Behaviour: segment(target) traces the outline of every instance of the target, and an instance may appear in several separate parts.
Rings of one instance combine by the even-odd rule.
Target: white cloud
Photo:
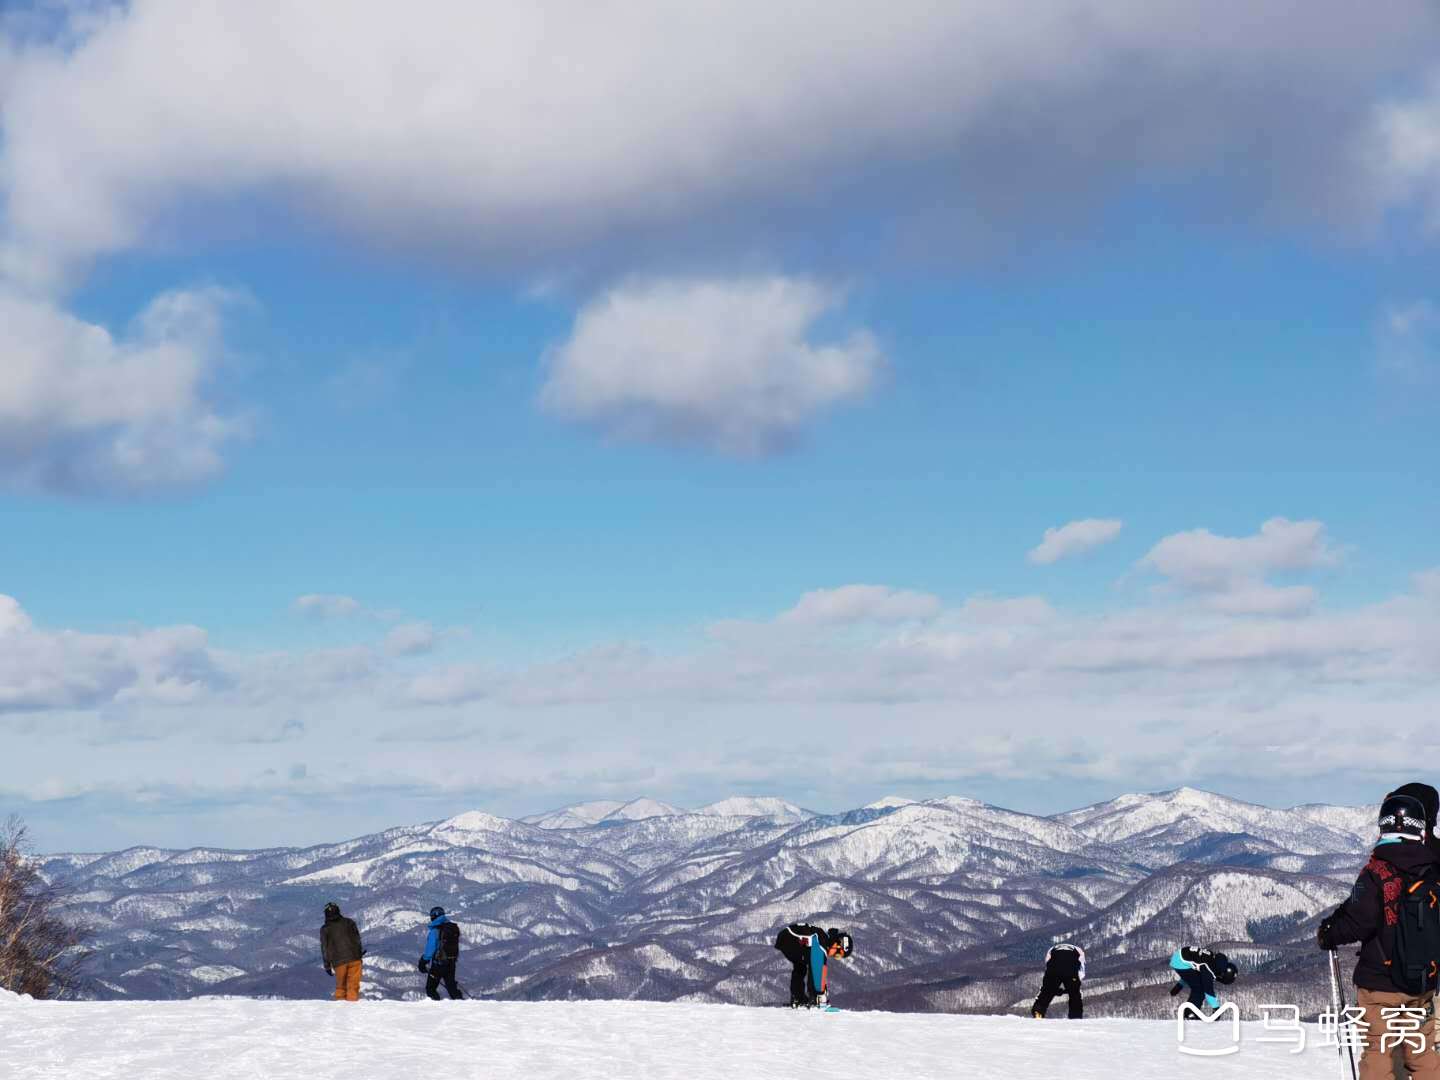
[[[1047,600],[1039,596],[1005,598],[978,596],[967,599],[958,611],[960,619],[982,624],[993,625],[1031,625],[1047,622],[1057,617],[1057,613]]]
[[[383,645],[386,652],[396,656],[410,656],[429,653],[435,648],[439,636],[432,625],[423,621],[413,621],[400,624],[390,629],[385,637]]]
[[[595,426],[620,439],[692,445],[740,456],[763,455],[790,444],[816,416],[838,404],[865,396],[883,364],[879,347],[868,333],[858,330],[833,343],[811,341],[814,322],[841,302],[838,292],[812,281],[780,277],[731,279],[633,281],[613,289],[585,306],[578,316],[571,337],[550,354],[548,378],[540,397],[544,409]]]
[[[1040,544],[1028,553],[1028,560],[1037,564],[1051,564],[1061,559],[1088,551],[1112,541],[1118,536],[1123,526],[1123,522],[1115,519],[1084,519],[1070,522],[1062,526],[1047,528]]]
[[[299,614],[320,619],[334,619],[347,618],[361,614],[365,609],[359,601],[350,596],[337,594],[307,594],[299,597],[292,603],[292,610]]]
[[[191,626],[148,629],[125,634],[92,634],[38,629],[14,597],[0,595],[0,713],[99,708],[115,704],[186,705],[229,687],[230,680],[212,658],[204,630]]]
[[[931,594],[876,585],[854,584],[831,589],[816,590],[805,593],[794,607],[778,616],[780,621],[809,624],[827,624],[863,622],[894,622],[935,618],[941,611],[941,601]]]
[[[195,231],[183,209],[253,191],[288,201],[308,216],[379,242],[459,249],[514,261],[608,236],[655,237],[692,227],[746,249],[779,233],[786,211],[870,212],[869,231],[896,217],[925,225],[917,206],[945,206],[956,219],[1019,223],[1133,178],[1193,177],[1195,168],[1264,146],[1264,168],[1207,172],[1252,211],[1297,207],[1341,218],[1369,210],[1373,180],[1360,146],[1380,94],[1434,55],[1436,19],[1424,0],[1360,6],[1345,0],[1311,0],[1301,29],[1280,0],[1215,9],[1175,0],[1085,0],[1030,9],[1022,21],[1004,0],[782,5],[749,0],[691,6],[641,0],[618,6],[550,0],[530,5],[424,0],[403,10],[377,0],[146,1],[112,6],[99,20],[82,4],[59,47],[26,46],[4,73],[4,165],[14,268],[47,279],[85,258]]]
[[[500,681],[495,673],[478,664],[462,663],[432,669],[405,681],[399,691],[400,700],[421,705],[453,705],[476,701],[494,693]]]
[[[935,610],[932,602],[889,604],[895,591],[819,593],[818,621],[732,622],[723,636],[666,639],[660,647],[605,642],[557,659],[395,663],[369,647],[254,655],[217,652],[194,626],[99,635],[38,628],[15,601],[0,597],[0,727],[6,735],[0,787],[73,791],[148,774],[180,777],[208,750],[204,788],[244,788],[248,777],[308,760],[314,789],[358,799],[393,823],[407,819],[418,787],[562,790],[603,769],[618,777],[649,767],[671,792],[695,781],[712,790],[747,784],[807,791],[818,770],[843,769],[848,785],[922,777],[957,785],[996,776],[1028,781],[1098,779],[1120,788],[1147,788],[1160,768],[1175,781],[1243,775],[1308,779],[1334,769],[1382,776],[1386,764],[1365,765],[1368,733],[1381,727],[1411,730],[1417,755],[1440,753],[1440,734],[1427,736],[1440,696],[1440,588],[1433,569],[1416,575],[1412,590],[1368,605],[1306,614],[1294,601],[1255,602],[1238,616],[1218,608],[1235,600],[1225,591],[1200,593],[1197,605],[1143,604],[1092,614],[1054,608],[1039,597],[978,598],[929,618],[901,617]],[[374,754],[376,739],[409,737],[406,755]],[[897,621],[851,622],[876,610]],[[796,739],[796,732],[825,731],[823,740]],[[252,805],[243,793],[225,805]]]
[[[238,420],[221,416],[206,399],[206,384],[221,359],[221,311],[232,295],[213,288],[160,294],[139,316],[125,336],[118,339],[101,326],[82,321],[45,300],[23,293],[0,282],[0,477],[15,485],[77,493],[133,493],[195,483],[220,471],[222,446],[244,429]]]
[[[1308,570],[1333,565],[1339,561],[1339,553],[1329,546],[1324,534],[1324,524],[1314,520],[1294,521],[1277,517],[1263,523],[1258,533],[1248,537],[1224,537],[1203,528],[1166,536],[1140,562],[1185,587],[1199,591],[1225,591],[1253,583],[1273,572]]]
[[[1397,201],[1412,200],[1420,205],[1427,214],[1431,228],[1440,228],[1440,74],[1432,74],[1425,91],[1406,99],[1386,101],[1377,110],[1378,156],[1381,162],[1391,198]]]
[[[1279,587],[1259,582],[1243,582],[1205,597],[1205,605],[1213,610],[1236,615],[1294,615],[1312,610],[1319,596],[1313,587],[1300,585]]]
[[[1440,365],[1440,309],[1427,299],[1388,306],[1381,319],[1379,333],[1379,359],[1382,370],[1407,381],[1422,381],[1433,375]]]

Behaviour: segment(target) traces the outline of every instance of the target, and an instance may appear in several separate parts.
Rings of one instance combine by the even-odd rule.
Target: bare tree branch
[[[30,849],[27,831],[20,818],[13,816],[0,825],[0,987],[37,998],[56,998],[75,993],[81,986],[80,970],[88,955],[84,946],[89,930],[63,917],[64,888],[44,879]]]

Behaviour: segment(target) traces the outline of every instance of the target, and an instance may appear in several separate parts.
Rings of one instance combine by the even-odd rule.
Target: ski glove
[[[1184,983],[1176,983],[1169,992],[1170,996],[1175,996],[1181,993],[1184,989]]]
[[[333,969],[329,966],[324,966],[325,975],[333,977]]]
[[[1328,918],[1321,921],[1316,931],[1316,941],[1319,948],[1325,951],[1333,951],[1336,947],[1333,937],[1334,930],[1332,920]]]
[[[428,973],[428,961],[422,958],[418,962],[418,970],[423,973]]]

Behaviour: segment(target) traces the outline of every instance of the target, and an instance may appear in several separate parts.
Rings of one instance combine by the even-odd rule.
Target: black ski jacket
[[[327,919],[320,932],[322,959],[325,967],[332,968],[338,965],[360,960],[363,952],[359,931],[354,921],[348,917],[338,916]]]
[[[1406,880],[1440,876],[1440,856],[1428,845],[1418,841],[1404,840],[1376,845],[1369,862],[1359,875],[1349,897],[1330,917],[1331,940],[1336,946],[1358,942],[1362,944],[1353,979],[1356,987],[1381,992],[1404,992],[1391,978],[1388,963],[1394,949],[1395,929],[1393,923],[1387,920],[1387,905],[1392,913]]]

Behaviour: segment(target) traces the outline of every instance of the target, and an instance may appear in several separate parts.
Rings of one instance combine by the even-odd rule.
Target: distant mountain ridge
[[[253,851],[133,849],[45,857],[46,876],[69,883],[72,907],[96,928],[96,996],[166,998],[218,993],[313,997],[327,990],[316,947],[320,907],[333,898],[360,923],[367,945],[367,992],[384,996],[413,995],[425,910],[440,902],[464,927],[462,979],[473,993],[516,998],[627,998],[771,1003],[784,996],[784,964],[770,946],[777,928],[799,917],[847,927],[856,937],[856,954],[834,974],[836,989],[858,1007],[1007,1009],[1022,1001],[1038,958],[1057,936],[1084,939],[1103,1009],[1107,973],[1114,972],[1113,1010],[1136,1011],[1137,972],[1183,938],[1254,951],[1247,987],[1289,977],[1315,959],[1308,940],[1316,913],[1342,899],[1374,834],[1373,809],[1313,805],[1279,810],[1186,788],[1117,799],[1051,816],[1029,815],[955,796],[920,801],[895,796],[843,813],[818,814],[777,798],[734,797],[691,811],[646,798],[574,804],[516,821],[478,811],[332,844]]]

